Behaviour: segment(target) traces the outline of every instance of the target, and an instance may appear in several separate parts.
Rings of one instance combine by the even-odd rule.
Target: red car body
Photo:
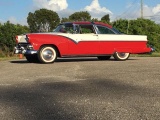
[[[124,60],[128,59],[129,55],[132,54],[138,54],[147,53],[151,52],[151,48],[147,46],[147,36],[141,35],[128,35],[122,34],[116,30],[116,29],[111,26],[107,24],[96,22],[95,23],[89,22],[73,22],[69,23],[63,23],[58,26],[57,27],[54,32],[46,33],[31,33],[24,35],[20,35],[16,37],[17,45],[17,47],[15,47],[15,53],[19,54],[23,53],[26,57],[29,62],[33,61],[33,59],[32,58],[36,56],[38,58],[34,58],[44,63],[51,63],[55,61],[57,57],[65,57],[86,56],[96,56],[100,59],[107,59],[111,57],[113,55],[116,60]],[[55,53],[57,55],[54,57]]]

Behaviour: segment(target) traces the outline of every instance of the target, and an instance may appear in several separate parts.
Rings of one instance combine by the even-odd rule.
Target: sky
[[[75,12],[83,11],[87,11],[91,14],[92,18],[97,18],[99,19],[108,13],[110,16],[111,21],[113,21],[119,19],[135,19],[140,17],[141,15],[141,0],[0,0],[0,23],[3,23],[9,20],[12,23],[16,24],[18,23],[23,25],[27,25],[27,17],[29,12],[33,12],[42,8],[45,8],[57,12],[61,19],[63,17],[68,17]],[[160,0],[143,0],[143,14],[144,18],[150,19],[156,22],[156,23],[160,23]]]

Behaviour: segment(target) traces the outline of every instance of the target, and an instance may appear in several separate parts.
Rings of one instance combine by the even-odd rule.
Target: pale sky
[[[27,17],[29,12],[34,12],[34,11],[39,9],[44,8],[57,12],[60,17],[67,17],[73,13],[75,12],[82,11],[88,11],[94,19],[95,18],[100,18],[107,14],[110,14],[110,17],[112,21],[122,18],[123,19],[135,19],[140,17],[141,15],[141,0],[0,0],[0,22],[3,23],[9,20],[13,23],[18,23],[23,25],[27,25]],[[160,0],[143,0],[144,4],[143,11],[144,18],[152,19],[152,20],[158,22],[156,23],[160,23]]]

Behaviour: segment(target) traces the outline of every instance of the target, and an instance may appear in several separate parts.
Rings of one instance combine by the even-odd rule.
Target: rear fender
[[[114,51],[120,53],[132,53],[132,50],[129,48],[115,48]]]

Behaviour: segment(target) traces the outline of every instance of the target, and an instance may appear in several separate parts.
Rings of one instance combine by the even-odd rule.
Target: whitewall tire
[[[41,48],[38,54],[39,61],[42,63],[53,63],[57,58],[57,53],[55,48],[50,46],[45,46]]]
[[[115,52],[113,56],[115,59],[116,60],[120,61],[124,61],[128,59],[130,55],[130,53],[123,53]]]

